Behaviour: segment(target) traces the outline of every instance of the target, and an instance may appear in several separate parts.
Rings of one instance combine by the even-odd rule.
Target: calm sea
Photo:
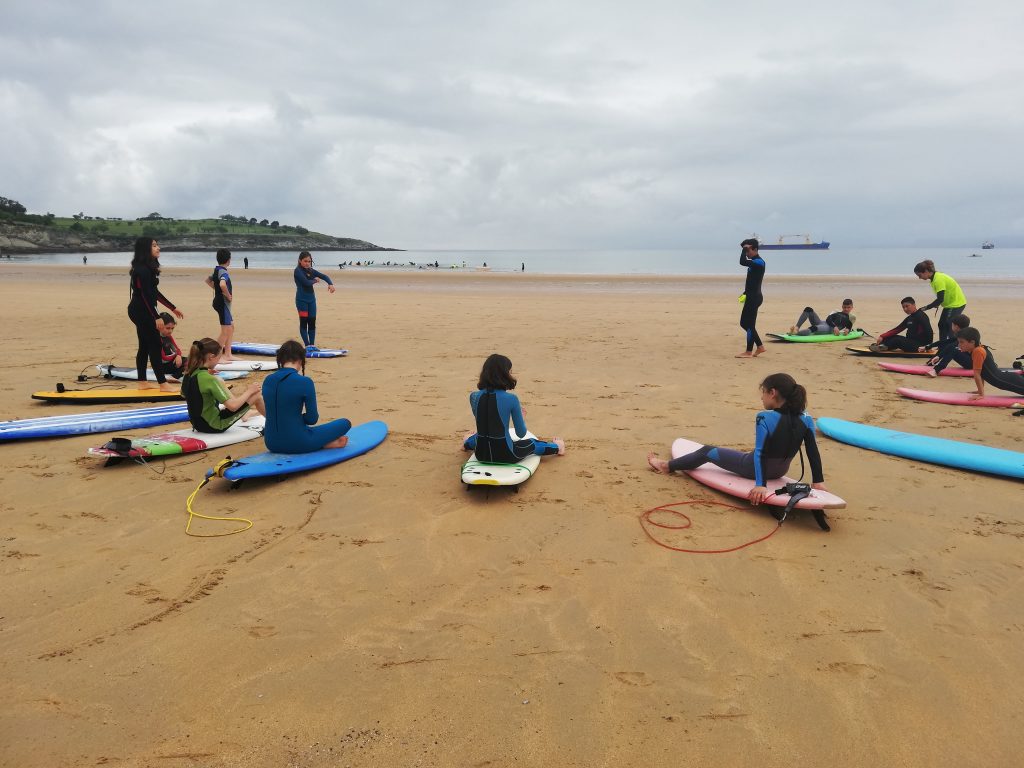
[[[496,250],[344,252],[326,251],[314,252],[315,265],[323,271],[336,270],[343,260],[347,269],[373,270],[416,269],[437,263],[440,268],[477,269],[486,266],[496,272],[524,271],[541,274],[594,275],[735,275],[740,270],[737,247],[718,249],[654,250]],[[847,249],[835,247],[827,251],[764,251],[769,273],[786,275],[863,276],[911,275],[914,264],[930,257],[939,269],[958,278],[1024,278],[1024,249],[910,248],[881,248]],[[251,269],[293,269],[298,254],[275,251],[237,251],[231,267],[241,269],[243,257],[248,257]],[[184,266],[213,267],[213,252],[164,252],[160,260],[165,267]],[[55,265],[82,264],[82,254],[15,255],[16,261]],[[87,263],[106,266],[127,266],[131,258],[129,253],[89,253]],[[374,263],[368,266],[355,266],[368,260]]]

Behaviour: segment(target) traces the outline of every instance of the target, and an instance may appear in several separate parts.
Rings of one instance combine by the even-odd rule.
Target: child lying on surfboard
[[[760,397],[765,410],[758,412],[755,422],[755,447],[752,453],[706,445],[694,452],[668,461],[658,458],[654,452],[648,453],[648,462],[655,471],[665,474],[693,469],[709,462],[742,477],[755,480],[756,484],[749,492],[748,498],[753,505],[761,504],[769,494],[764,480],[779,478],[786,474],[793,459],[803,445],[810,465],[814,489],[826,491],[819,450],[816,444],[814,420],[805,412],[807,395],[805,388],[786,373],[776,373],[765,378],[760,386]]]
[[[980,332],[976,328],[968,327],[961,330],[957,333],[960,351],[970,355],[972,360],[972,366],[976,388],[972,399],[984,397],[984,386],[986,382],[997,388],[1019,394],[1024,395],[1024,377],[1010,373],[1000,371],[989,348],[981,344]]]

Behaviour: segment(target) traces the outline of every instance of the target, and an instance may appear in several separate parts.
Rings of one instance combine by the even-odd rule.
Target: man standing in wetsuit
[[[743,305],[740,318],[740,325],[746,332],[746,351],[735,356],[739,358],[755,357],[766,351],[756,330],[756,323],[758,311],[763,301],[761,288],[766,266],[764,261],[759,255],[759,241],[753,237],[742,241],[739,265],[747,267],[747,273],[744,292],[740,299]]]

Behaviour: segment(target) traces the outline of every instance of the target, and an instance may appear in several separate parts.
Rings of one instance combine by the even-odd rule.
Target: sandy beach
[[[1024,422],[1008,409],[947,407],[904,400],[896,386],[969,392],[970,379],[909,377],[883,372],[873,359],[846,355],[843,344],[774,344],[757,360],[737,360],[742,269],[730,278],[564,277],[468,272],[331,271],[339,292],[319,293],[318,344],[350,349],[346,359],[309,361],[323,418],[385,419],[390,437],[370,454],[322,471],[233,489],[218,479],[198,493],[197,512],[250,518],[254,527],[242,534],[205,540],[185,536],[185,499],[220,458],[262,451],[260,443],[143,465],[105,466],[85,452],[113,434],[0,444],[5,470],[0,477],[0,667],[4,704],[0,713],[0,766],[793,766],[1006,766],[1019,763],[1021,694],[1015,681],[1024,673],[1024,516],[1020,483],[871,453],[819,437],[827,485],[849,505],[830,514],[831,534],[800,513],[767,541],[728,555],[686,555],[654,545],[639,525],[641,512],[676,500],[730,501],[686,477],[657,475],[646,467],[647,451],[665,454],[676,437],[746,449],[752,447],[759,381],[777,370],[790,373],[809,390],[809,413],[1021,451]],[[41,267],[16,262],[1,264],[0,421],[74,412],[29,397],[105,362],[133,365],[136,332],[127,318],[128,269]],[[511,357],[528,425],[539,437],[564,437],[568,454],[547,459],[520,491],[467,492],[459,482],[460,436],[473,427],[467,397],[491,351]],[[908,269],[906,279],[766,277],[760,332],[786,332],[806,303],[827,314],[852,295],[859,326],[877,334],[900,321],[902,296],[934,297]],[[290,272],[234,268],[236,340],[278,343],[298,334]],[[963,282],[969,314],[1003,366],[1022,353],[1018,317],[1022,282]],[[693,528],[661,538],[679,547],[725,548],[765,535],[776,525],[766,510],[689,506]],[[176,269],[168,253],[160,287],[187,315],[175,334],[181,346],[218,331],[203,270]]]

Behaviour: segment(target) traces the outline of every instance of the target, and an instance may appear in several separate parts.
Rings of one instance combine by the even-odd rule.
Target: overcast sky
[[[754,232],[765,238],[804,232],[840,245],[978,245],[983,238],[1024,246],[1024,4],[1017,0],[861,0],[857,3],[552,0],[432,0],[428,2],[197,2],[0,0],[0,195],[20,200],[31,212],[133,217],[156,211],[176,218],[244,214],[399,248],[661,248],[730,245]]]

